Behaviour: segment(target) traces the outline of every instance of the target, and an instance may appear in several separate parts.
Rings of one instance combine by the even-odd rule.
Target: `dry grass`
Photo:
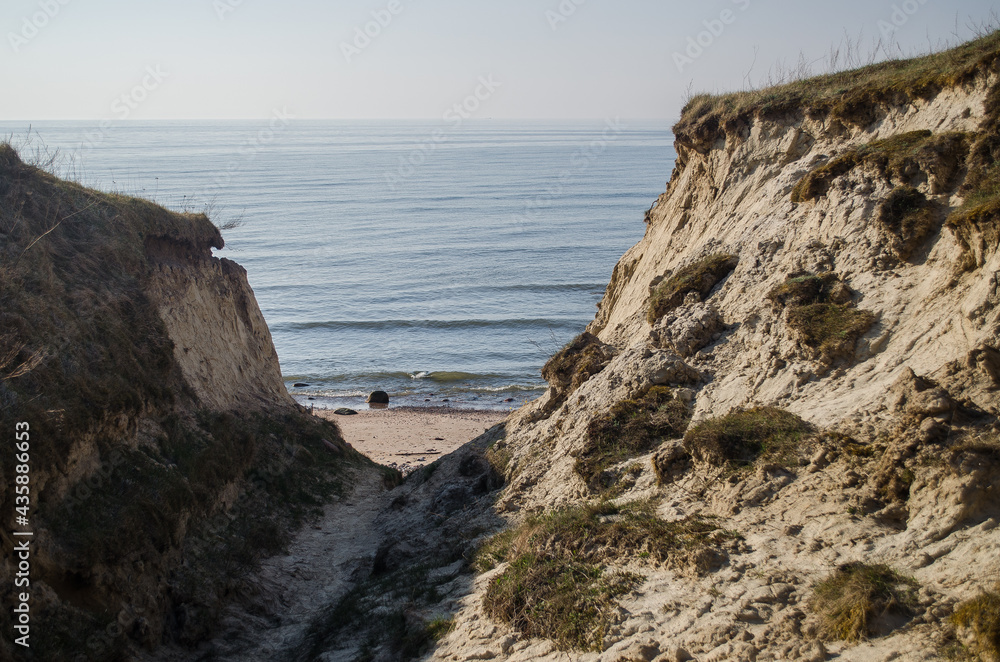
[[[858,167],[864,166],[870,168],[887,181],[907,186],[928,181],[940,192],[954,188],[956,173],[964,162],[968,151],[968,137],[962,133],[933,134],[929,131],[924,130],[899,134],[854,148],[812,171],[796,184],[791,193],[791,202],[800,203],[826,195],[834,181]]]
[[[547,361],[541,372],[543,378],[548,382],[555,393],[548,406],[552,411],[559,407],[574,390],[605,368],[613,357],[613,349],[588,332],[584,332],[569,343]]]
[[[876,321],[876,316],[869,311],[857,309],[850,305],[842,305],[821,303],[792,308],[788,310],[786,319],[790,327],[799,333],[801,339],[805,345],[813,349],[820,361],[831,363],[839,358],[848,358],[853,355],[858,339],[866,333]]]
[[[681,269],[659,284],[654,290],[650,299],[647,319],[651,325],[669,312],[683,304],[685,297],[692,292],[698,293],[702,299],[708,296],[717,284],[732,272],[738,264],[738,258],[732,255],[719,253],[708,256]]]
[[[574,469],[587,483],[591,489],[608,489],[614,478],[605,474],[605,470],[613,465],[651,450],[665,439],[681,437],[686,429],[691,415],[686,405],[675,398],[674,392],[669,387],[653,386],[630,399],[618,403],[607,413],[592,420],[588,426],[585,447],[579,451]]]
[[[828,578],[814,587],[815,596],[809,607],[820,617],[823,636],[828,638],[856,642],[879,634],[884,617],[892,615],[907,616],[912,615],[916,602],[915,591],[917,584],[915,580],[901,575],[887,565],[871,565],[859,563],[851,563],[842,566]]]
[[[888,61],[838,73],[814,77],[764,89],[716,96],[703,94],[692,97],[683,110],[681,118],[673,130],[679,144],[702,151],[709,149],[715,141],[726,136],[741,136],[753,120],[810,117],[828,117],[848,124],[865,127],[875,122],[886,109],[908,103],[916,99],[929,99],[943,89],[969,83],[997,69],[1000,61],[1000,32],[995,32],[947,51],[918,58]]]
[[[742,467],[752,464],[757,460],[788,465],[794,464],[802,439],[811,432],[811,426],[796,415],[774,407],[762,407],[746,410],[736,410],[725,416],[704,421],[691,428],[684,436],[684,446],[688,453],[697,460],[708,462],[716,466]]]
[[[951,621],[956,627],[970,632],[972,644],[967,651],[983,662],[1000,662],[1000,583],[991,591],[983,591],[979,596],[958,605],[951,617]]]
[[[477,553],[476,567],[483,572],[502,562],[528,554],[558,557],[569,557],[593,563],[621,563],[631,559],[642,559],[655,565],[704,571],[717,559],[715,553],[705,553],[721,546],[733,535],[721,530],[709,520],[693,518],[668,522],[657,517],[647,502],[618,505],[603,501],[560,510],[541,516],[531,517],[519,526],[496,535]]]
[[[808,274],[790,278],[770,291],[768,297],[775,305],[786,308],[786,321],[791,329],[797,333],[801,341],[819,361],[829,364],[837,360],[850,358],[854,353],[858,339],[866,333],[876,321],[876,316],[869,311],[856,309],[851,301],[852,293],[834,273],[817,275]]]
[[[505,572],[491,582],[483,599],[484,610],[492,617],[508,625],[525,636],[551,639],[563,650],[602,651],[605,634],[612,623],[612,615],[617,607],[617,598],[630,592],[642,582],[642,577],[633,573],[604,571],[600,566],[585,562],[525,555],[514,560]]]
[[[620,596],[641,584],[642,576],[607,569],[606,563],[622,564],[632,560],[702,573],[724,561],[726,546],[738,536],[720,530],[710,521],[697,518],[668,522],[657,518],[648,502],[618,506],[602,502],[561,510],[542,516],[531,517],[519,527],[497,534],[480,549],[476,561],[477,568],[483,572],[509,560],[507,568],[491,581],[484,599],[484,608],[490,616],[513,627],[524,635],[549,638],[563,649],[599,650]]]
[[[889,234],[899,239],[899,247],[895,252],[900,259],[908,259],[940,225],[940,212],[937,205],[929,201],[923,193],[909,185],[895,188],[880,205],[876,218]]]

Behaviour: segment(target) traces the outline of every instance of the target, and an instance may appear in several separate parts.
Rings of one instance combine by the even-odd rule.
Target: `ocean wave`
[[[460,320],[376,320],[293,322],[278,323],[272,327],[272,331],[291,331],[324,330],[336,331],[359,330],[381,331],[392,330],[453,330],[498,328],[534,330],[585,326],[588,320],[541,318],[514,318],[497,320],[474,319]]]

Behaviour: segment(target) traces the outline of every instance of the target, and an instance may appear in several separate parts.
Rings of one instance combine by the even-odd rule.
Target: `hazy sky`
[[[457,103],[472,116],[502,118],[590,118],[675,119],[689,85],[696,91],[723,91],[741,87],[747,73],[756,82],[778,61],[794,62],[802,52],[809,60],[822,59],[845,35],[862,36],[866,47],[884,34],[906,53],[928,50],[929,45],[970,38],[969,24],[988,19],[996,3],[990,0],[845,0],[833,1],[723,0],[706,1],[642,0],[10,0],[4,0],[0,15],[0,120],[103,119],[268,118],[278,110],[300,118],[439,118]]]

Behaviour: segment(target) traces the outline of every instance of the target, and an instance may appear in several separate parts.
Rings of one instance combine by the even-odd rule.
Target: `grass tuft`
[[[759,459],[770,463],[794,464],[801,441],[812,429],[810,425],[794,414],[774,407],[762,407],[746,410],[738,409],[725,416],[704,421],[691,428],[684,437],[684,445],[689,454],[697,460],[708,462],[716,466],[742,467],[753,463]]]
[[[548,406],[551,411],[558,408],[572,392],[607,366],[613,357],[613,349],[588,332],[584,332],[569,343],[547,361],[541,372],[542,376],[549,384],[555,394]]]
[[[971,652],[984,662],[997,662],[1000,658],[1000,583],[993,591],[983,591],[980,595],[957,606],[951,618],[951,622],[958,628],[971,631],[972,641]]]
[[[510,626],[525,636],[549,638],[564,650],[574,649],[598,652],[603,650],[603,639],[613,622],[612,616],[617,607],[617,598],[628,593],[641,584],[643,578],[633,573],[606,571],[596,564],[564,559],[549,558],[528,554],[514,560],[505,572],[491,582],[483,599],[484,610],[492,617]]]
[[[614,478],[606,474],[606,469],[629,458],[638,456],[652,449],[664,440],[682,436],[688,425],[691,415],[686,405],[676,398],[672,390],[663,386],[652,386],[631,399],[620,402],[613,406],[609,412],[592,420],[588,426],[585,447],[580,451],[575,464],[575,470],[592,489],[609,489]]]
[[[860,166],[865,166],[875,169],[879,175],[889,181],[908,186],[925,180],[931,182],[933,188],[942,191],[953,185],[954,177],[968,150],[966,135],[961,133],[934,134],[926,130],[899,134],[854,148],[808,173],[792,190],[791,201],[797,203],[805,202],[826,195],[834,181]]]
[[[829,577],[814,587],[815,596],[810,605],[813,612],[819,615],[823,634],[828,638],[855,642],[878,635],[882,619],[890,615],[911,616],[916,603],[915,591],[918,584],[914,579],[901,575],[888,566],[850,563],[842,566]]]
[[[656,286],[650,299],[647,318],[650,324],[654,324],[664,315],[683,304],[685,297],[692,292],[698,293],[703,299],[709,295],[716,285],[733,271],[738,263],[738,257],[720,253],[711,255],[681,269]]]
[[[937,206],[929,201],[924,194],[912,187],[903,186],[895,188],[886,199],[881,203],[876,217],[878,221],[888,232],[892,236],[898,239],[900,246],[894,251],[899,259],[908,259],[919,246],[938,229],[940,213]]]
[[[810,349],[817,359],[825,363],[831,363],[840,358],[849,358],[854,352],[858,339],[866,333],[876,321],[876,316],[869,311],[856,309],[851,301],[851,292],[834,273],[817,275],[808,274],[790,278],[769,292],[768,298],[775,304],[786,309],[786,322],[798,335],[803,344]]]
[[[626,562],[630,559],[703,574],[724,561],[726,545],[739,536],[721,530],[709,520],[697,518],[668,522],[657,517],[649,502],[615,505],[605,501],[560,510],[541,516],[531,517],[519,526],[494,535],[478,552],[475,562],[477,570],[486,571],[503,562],[510,562],[506,569],[490,582],[483,602],[487,614],[526,635],[551,638],[563,649],[599,650],[617,604],[616,599],[641,584],[642,576],[607,569],[605,564]]]

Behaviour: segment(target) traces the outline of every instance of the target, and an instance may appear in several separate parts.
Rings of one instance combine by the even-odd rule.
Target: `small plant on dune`
[[[592,489],[606,489],[612,486],[613,478],[604,474],[608,467],[651,450],[665,439],[678,438],[684,433],[690,419],[690,413],[686,405],[675,397],[674,392],[669,387],[653,386],[632,398],[618,403],[607,413],[592,420],[587,429],[586,444],[577,457],[575,470]]]
[[[950,619],[953,625],[970,633],[971,639],[968,652],[976,656],[983,662],[1000,662],[1000,583],[991,591],[983,591],[979,596],[958,605]]]
[[[829,364],[839,359],[846,359],[853,355],[857,342],[874,324],[877,318],[871,311],[857,309],[851,300],[851,291],[835,274],[825,273],[820,275],[808,274],[791,277],[768,293],[769,300],[780,308],[784,308],[786,322],[818,361]]]
[[[915,590],[918,585],[914,579],[901,575],[887,565],[871,565],[860,563],[850,563],[842,566],[829,577],[815,586],[814,596],[809,608],[820,617],[822,634],[827,638],[855,642],[878,635],[882,619],[888,615],[908,616],[912,615],[916,602]]]
[[[491,582],[484,597],[484,608],[488,614],[527,636],[552,639],[560,648],[593,651],[602,651],[604,637],[611,624],[611,615],[617,606],[616,599],[632,590],[641,583],[642,577],[632,573],[606,571],[596,564],[563,559],[541,557],[529,554],[517,558],[505,572]]]
[[[847,358],[853,354],[858,340],[875,324],[876,316],[870,311],[857,309],[850,305],[826,304],[813,304],[790,309],[787,314],[787,321],[790,327],[798,332],[804,344],[813,350],[820,361],[830,363],[839,358]]]
[[[564,403],[572,392],[606,367],[613,357],[613,348],[600,341],[597,337],[586,331],[571,341],[547,361],[541,372],[542,376],[549,384],[554,395],[548,404],[548,409],[553,411]]]
[[[904,186],[895,188],[880,205],[877,220],[891,235],[899,239],[900,244],[896,252],[897,258],[906,259],[938,228],[939,223],[937,206],[928,201],[925,195],[913,187]]]
[[[702,422],[690,429],[684,437],[684,446],[693,458],[719,466],[744,467],[760,459],[765,461],[791,464],[799,449],[801,440],[812,430],[810,425],[794,414],[774,407],[761,407],[747,410],[736,410],[727,415]]]
[[[734,255],[719,253],[704,258],[679,270],[656,286],[650,299],[647,317],[648,323],[654,324],[667,313],[683,304],[687,295],[693,292],[704,298],[708,296],[718,283],[730,274],[738,265],[738,258]]]

